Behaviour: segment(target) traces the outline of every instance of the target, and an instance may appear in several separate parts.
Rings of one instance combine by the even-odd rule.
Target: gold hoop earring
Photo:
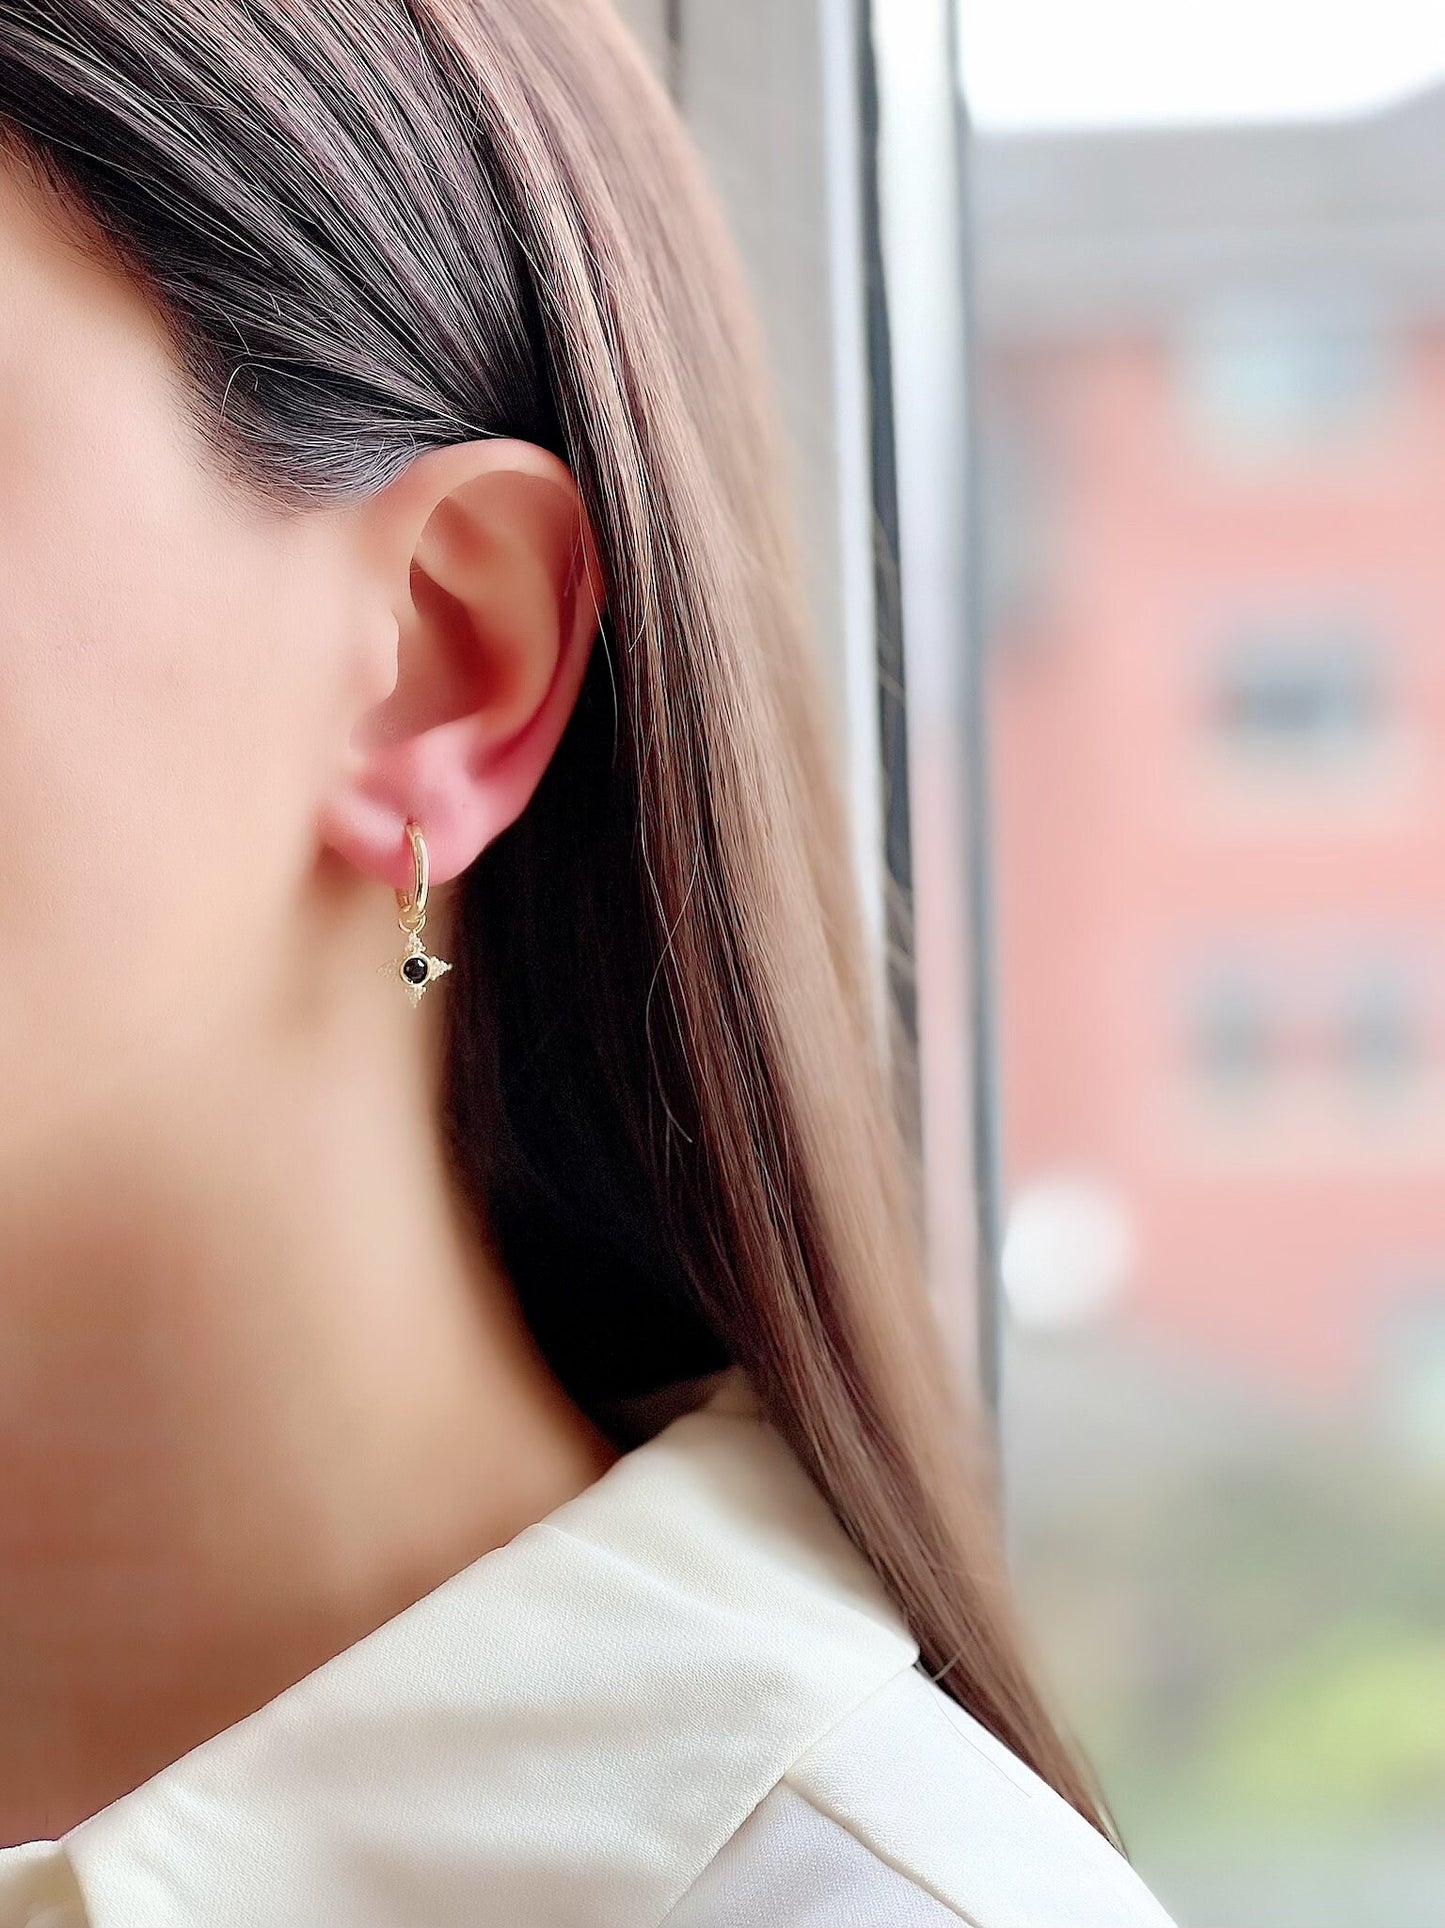
[[[401,955],[378,967],[378,972],[393,975],[403,984],[414,1009],[430,984],[452,968],[450,963],[428,953],[419,934],[425,922],[429,883],[429,861],[425,840],[419,825],[409,818],[405,826],[412,848],[415,881],[412,892],[394,891],[399,907],[398,925],[408,936],[408,945]]]

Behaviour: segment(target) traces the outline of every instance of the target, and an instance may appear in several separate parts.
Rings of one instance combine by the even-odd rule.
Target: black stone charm
[[[417,1005],[425,992],[453,967],[449,962],[428,953],[418,933],[409,932],[407,952],[378,966],[378,971],[399,978],[413,1006]]]

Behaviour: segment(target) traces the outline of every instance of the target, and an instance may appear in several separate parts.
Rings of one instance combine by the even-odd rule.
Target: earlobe
[[[388,696],[352,718],[349,770],[323,805],[321,834],[343,857],[368,875],[405,889],[412,870],[404,826],[409,815],[425,826],[434,883],[451,880],[523,812],[563,735],[582,685],[607,592],[600,553],[574,478],[562,460],[536,445],[506,437],[427,451],[356,513],[357,556],[369,596],[385,599],[377,618],[395,624],[397,675]]]

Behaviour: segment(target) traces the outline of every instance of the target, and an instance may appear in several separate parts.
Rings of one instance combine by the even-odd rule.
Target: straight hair
[[[554,451],[573,471],[604,561],[607,603],[576,713],[531,804],[462,878],[448,1018],[446,1135],[459,1186],[496,1242],[543,1353],[574,1401],[621,1432],[620,1403],[737,1364],[907,1621],[929,1675],[1101,1830],[1111,1832],[1086,1770],[1061,1737],[1030,1677],[1005,1575],[982,1428],[948,1372],[921,1259],[917,1181],[894,1113],[815,638],[811,631],[772,381],[742,270],[697,156],[662,86],[602,0],[0,0],[0,133],[7,151],[148,294],[173,337],[189,417],[219,475],[285,514],[365,496],[426,447],[486,435],[520,436]]]

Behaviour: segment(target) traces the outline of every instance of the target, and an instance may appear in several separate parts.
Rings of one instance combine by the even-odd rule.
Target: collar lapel
[[[66,1834],[61,1843],[83,1891],[91,1928],[249,1928],[292,1921],[313,1928],[452,1928],[641,1928],[658,1922],[769,1787],[815,1736],[919,1654],[895,1608],[741,1378],[730,1374],[719,1393],[619,1459],[598,1481],[246,1717]]]

